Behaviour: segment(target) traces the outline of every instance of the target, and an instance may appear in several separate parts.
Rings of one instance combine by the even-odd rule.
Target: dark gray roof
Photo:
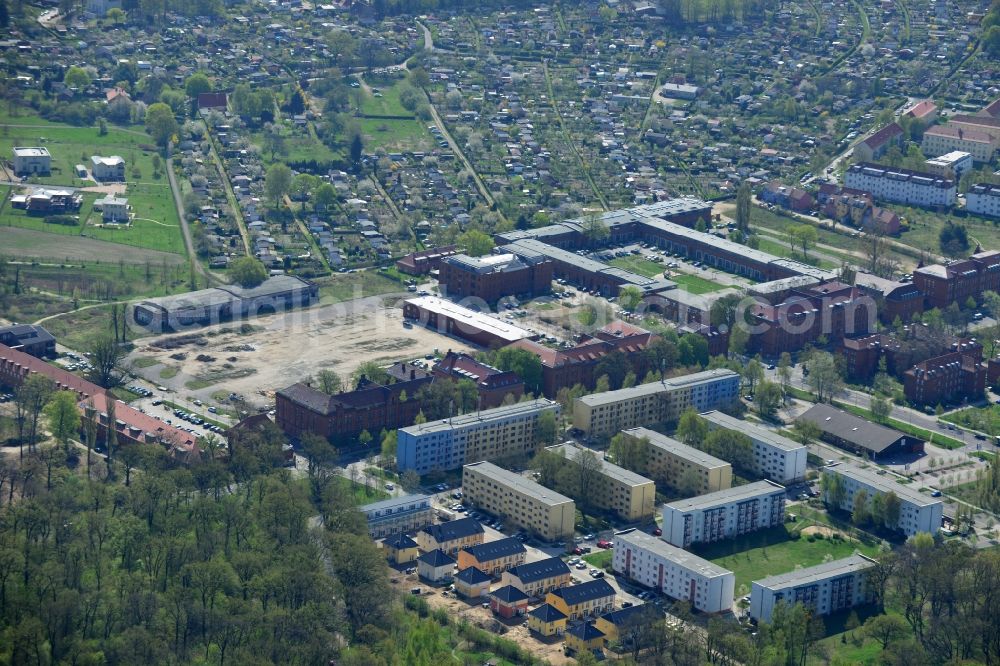
[[[825,433],[844,441],[877,454],[881,453],[906,436],[903,432],[873,423],[824,403],[818,403],[797,418],[814,423]]]
[[[392,547],[397,549],[412,548],[416,548],[418,545],[412,538],[405,534],[398,534],[387,537],[383,542],[384,546]]]
[[[561,575],[571,573],[568,565],[561,559],[557,557],[552,557],[545,559],[520,565],[511,569],[510,574],[517,576],[522,583],[529,583]]]
[[[36,344],[42,342],[54,342],[55,338],[44,327],[28,324],[17,324],[0,328],[0,341],[7,339],[15,340],[20,344]]]
[[[611,585],[601,578],[576,585],[569,586],[552,591],[551,593],[562,598],[570,606],[593,600],[615,595],[615,592]]]
[[[453,565],[456,561],[446,553],[439,549],[435,549],[435,550],[425,553],[418,558],[418,561],[436,568],[444,566]]]
[[[575,637],[585,641],[589,641],[598,638],[602,638],[606,635],[598,629],[592,624],[588,623],[584,623],[569,629],[567,633]]]
[[[491,577],[474,566],[470,566],[460,571],[455,577],[456,580],[469,585],[474,585],[492,581]]]
[[[512,586],[508,585],[495,590],[489,595],[501,602],[514,603],[527,600],[529,598],[520,590]]]
[[[432,537],[439,543],[463,538],[484,532],[482,525],[478,521],[467,517],[436,525],[432,525],[422,530]]]
[[[649,611],[652,607],[645,604],[638,604],[627,608],[623,608],[619,610],[612,611],[601,616],[601,618],[609,622],[614,625],[619,626]]]
[[[528,615],[535,617],[544,622],[551,622],[563,619],[567,619],[567,616],[558,609],[550,604],[546,603],[528,612]]]
[[[490,561],[520,553],[526,552],[524,545],[514,537],[508,537],[502,539],[473,546],[466,546],[463,550],[474,556],[478,562]]]

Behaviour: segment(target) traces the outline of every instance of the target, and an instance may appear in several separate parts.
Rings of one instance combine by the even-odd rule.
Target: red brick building
[[[75,392],[79,399],[79,407],[84,416],[97,420],[97,444],[107,441],[108,434],[113,429],[118,446],[142,443],[163,445],[174,459],[189,461],[200,456],[194,435],[135,409],[122,402],[109,397],[105,389],[57,366],[48,363],[25,353],[0,344],[0,385],[16,389],[30,374],[40,374],[50,379],[55,385],[56,390],[66,390]],[[114,415],[108,414],[112,400]],[[85,424],[81,422],[81,435]]]
[[[987,372],[977,356],[964,354],[957,351],[921,362],[904,373],[904,391],[908,401],[920,405],[932,405],[956,403],[966,399],[974,401],[982,398],[985,390]]]
[[[520,257],[513,254],[495,254],[482,257],[472,257],[462,253],[444,258],[440,263],[438,281],[443,294],[451,298],[475,297],[492,304],[507,296],[530,298],[550,293],[553,276],[553,262],[545,257]]]
[[[853,381],[861,383],[869,382],[876,374],[880,362],[884,357],[887,373],[902,380],[905,372],[917,364],[953,353],[975,358],[977,363],[982,359],[982,345],[971,338],[957,338],[932,332],[924,324],[914,324],[904,328],[902,335],[876,334],[854,338],[844,339],[841,351],[847,376]]]
[[[276,392],[276,422],[287,435],[296,439],[309,431],[338,443],[350,442],[365,430],[374,436],[384,429],[392,429],[412,425],[421,407],[417,394],[420,389],[433,381],[432,375],[419,366],[403,362],[395,365],[388,371],[394,382],[382,385],[362,377],[355,390],[331,395],[303,383],[297,383]]]
[[[513,396],[514,401],[519,401],[524,392],[524,382],[516,373],[503,371],[480,362],[466,354],[448,350],[447,354],[435,366],[432,372],[435,377],[456,381],[467,379],[475,382],[479,395],[479,409],[487,409],[501,406],[508,395]]]
[[[396,261],[396,268],[403,273],[416,276],[425,275],[439,268],[441,260],[457,253],[456,245],[447,245],[409,254]]]
[[[593,388],[597,378],[594,371],[601,359],[612,351],[620,351],[628,356],[639,379],[649,370],[643,363],[641,352],[659,337],[639,327],[620,321],[615,321],[581,339],[575,347],[568,349],[554,349],[530,340],[521,340],[510,346],[528,350],[537,355],[541,359],[543,380],[542,393],[553,400],[560,389],[580,384],[589,389]]]
[[[794,352],[824,336],[831,342],[837,343],[847,335],[866,334],[872,330],[877,315],[875,301],[854,287],[837,282],[829,282],[803,289],[792,290],[791,295],[778,305],[762,302],[750,308],[747,313],[750,319],[751,331],[748,347],[750,351],[776,357],[785,351]]]
[[[979,251],[968,259],[955,261],[945,264],[936,264],[917,268],[913,274],[913,281],[924,295],[927,308],[945,308],[954,302],[963,307],[970,297],[978,302],[983,292],[989,290],[1000,291],[1000,251]]]

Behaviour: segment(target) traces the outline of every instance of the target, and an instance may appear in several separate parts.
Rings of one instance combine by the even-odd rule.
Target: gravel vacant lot
[[[191,395],[208,402],[213,394],[221,390],[236,392],[259,405],[272,404],[273,391],[304,379],[324,368],[330,368],[346,379],[362,362],[371,361],[388,364],[394,361],[422,357],[436,349],[472,351],[473,347],[463,342],[417,326],[411,329],[403,328],[401,309],[385,307],[383,297],[371,297],[260,318],[250,321],[256,330],[247,334],[237,333],[238,325],[233,323],[186,332],[203,334],[198,340],[171,350],[155,349],[147,344],[139,345],[133,355],[155,359],[159,363],[142,368],[138,372],[155,383],[165,385],[185,396]],[[161,374],[164,368],[178,368],[177,374],[165,380]],[[226,351],[240,345],[251,345],[254,351]],[[169,357],[179,352],[187,354],[183,362]],[[198,354],[213,357],[211,362],[197,361]],[[161,336],[148,341],[161,340],[174,336]],[[224,333],[207,336],[213,329]]]

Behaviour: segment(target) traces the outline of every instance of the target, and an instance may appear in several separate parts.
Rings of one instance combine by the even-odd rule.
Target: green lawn
[[[781,257],[802,261],[802,254],[792,250],[788,245],[774,241],[764,237],[758,237],[759,241],[758,248],[763,251]],[[837,268],[839,265],[825,259],[810,257],[810,263],[819,267],[829,269]]]
[[[607,549],[601,549],[603,550],[583,556],[582,559],[594,568],[603,569],[611,565],[613,557],[613,550]]]
[[[669,279],[677,284],[683,290],[693,294],[702,294],[717,291],[732,286],[718,283],[695,275],[683,274],[678,273],[671,276]]]
[[[620,257],[613,259],[608,262],[612,265],[647,277],[659,277],[663,275],[665,269],[661,264],[647,260],[641,256],[630,255],[625,257]]]
[[[76,351],[84,351],[95,337],[99,335],[110,334],[110,306],[101,306],[67,313],[44,322],[44,327],[57,338],[60,343]],[[133,327],[130,331],[130,340],[150,335],[149,330]]]
[[[826,636],[817,643],[825,649],[828,655],[835,656],[842,664],[877,664],[882,651],[881,645],[875,640],[866,638],[861,629],[846,630],[845,625],[853,610],[847,610],[822,617]],[[853,609],[861,625],[870,617],[876,614],[876,608],[872,606],[861,606]],[[818,666],[830,663],[815,653],[820,651],[814,649],[807,662],[808,666]]]
[[[424,126],[416,120],[407,120],[359,118],[358,121],[364,136],[365,151],[370,153],[379,148],[383,148],[390,152],[410,150],[425,151],[432,149],[435,145],[430,135]]]
[[[379,91],[381,96],[366,95],[362,103],[362,113],[369,115],[382,115],[413,116],[413,113],[404,108],[399,97],[400,81],[389,85],[369,82],[371,89]]]
[[[373,270],[366,270],[360,272],[344,274],[336,274],[328,278],[316,280],[320,287],[320,294],[321,302],[325,304],[345,301],[370,296],[404,291],[404,287],[399,283]]]
[[[940,419],[986,433],[1000,433],[1000,405],[991,405],[987,407],[973,407],[964,409],[941,416]]]
[[[324,143],[315,139],[306,128],[296,127],[283,122],[281,126],[284,139],[284,152],[276,155],[271,160],[271,153],[266,149],[266,145],[263,139],[263,131],[251,133],[251,141],[261,149],[260,155],[266,166],[276,162],[289,162],[314,161],[321,162],[334,161],[342,158],[343,156],[334,152]]]
[[[736,579],[736,597],[749,594],[751,582],[772,575],[789,572],[798,567],[807,567],[821,564],[828,554],[834,559],[846,557],[858,550],[867,555],[874,555],[877,551],[876,547],[863,545],[855,540],[824,538],[811,541],[806,537],[799,535],[799,531],[817,523],[801,519],[798,523],[787,523],[783,526],[753,533],[738,539],[731,539],[705,546],[694,546],[691,551],[735,573]]]

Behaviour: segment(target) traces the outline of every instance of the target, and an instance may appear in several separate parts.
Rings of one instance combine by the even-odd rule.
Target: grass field
[[[251,141],[261,148],[260,156],[266,166],[276,162],[297,162],[314,160],[318,162],[341,160],[343,156],[331,150],[327,145],[313,137],[306,128],[293,127],[285,123],[281,124],[285,150],[283,154],[276,154],[272,161],[270,152],[266,150],[262,132],[251,133]]]
[[[791,250],[787,244],[780,243],[760,236],[758,248],[763,251],[781,257],[802,261],[801,253]],[[810,263],[817,265],[822,268],[832,269],[838,267],[838,264],[825,259],[812,257]]]
[[[611,565],[613,557],[613,550],[602,550],[589,554],[582,557],[583,560],[593,567],[603,569]]]
[[[316,280],[320,287],[320,295],[321,303],[325,304],[334,303],[370,296],[403,291],[404,287],[399,283],[375,271],[368,270],[355,273],[337,274],[328,278]]]
[[[882,653],[881,645],[875,640],[866,637],[860,629],[846,630],[845,626],[852,611],[848,610],[822,617],[825,629],[824,636],[818,643],[819,650],[814,650],[807,661],[807,666],[818,666],[831,663],[817,654],[825,651],[828,655],[835,656],[839,663],[848,664],[877,664]],[[872,606],[860,606],[853,610],[862,625],[870,617],[876,614],[876,608]]]
[[[372,152],[380,147],[390,152],[410,150],[421,151],[428,151],[435,145],[425,127],[416,120],[359,118],[358,121],[364,137],[364,144],[366,152]]]
[[[974,407],[961,410],[941,416],[940,419],[954,423],[968,428],[991,434],[1000,433],[1000,405],[991,405],[987,407]]]
[[[404,108],[400,100],[400,81],[390,84],[370,83],[373,92],[378,91],[381,96],[375,96],[374,94],[366,95],[362,103],[362,113],[368,115],[382,115],[413,116],[413,113]]]
[[[816,524],[812,521],[802,520],[797,523],[792,523],[706,546],[696,546],[691,549],[698,555],[734,572],[736,579],[736,597],[750,593],[750,582],[772,575],[789,572],[798,567],[808,567],[822,563],[828,555],[835,559],[849,556],[856,550],[868,555],[874,555],[877,549],[852,540],[825,538],[816,538],[813,542],[798,533],[803,529]]]
[[[702,294],[717,291],[729,287],[729,285],[720,284],[696,275],[682,274],[677,273],[668,278],[677,284],[683,290],[695,294]]]
[[[640,256],[631,255],[624,257],[618,257],[607,262],[614,266],[648,277],[658,277],[663,275],[664,271],[664,267],[660,264],[648,260]]]
[[[106,134],[101,135],[98,128],[76,127],[51,123],[33,115],[12,117],[5,115],[0,116],[0,123],[7,121],[28,127],[4,125],[0,137],[0,151],[7,155],[14,145],[44,145],[52,155],[52,175],[32,178],[28,184],[57,185],[77,187],[95,187],[95,182],[76,178],[74,164],[88,165],[92,155],[119,155],[126,160],[127,189],[124,195],[128,199],[137,220],[127,228],[101,227],[99,214],[93,212],[93,203],[101,194],[91,192],[85,193],[77,227],[47,224],[42,217],[34,217],[5,205],[0,212],[0,224],[56,234],[82,236],[121,244],[179,254],[185,253],[177,213],[164,170],[165,166],[150,138],[139,128],[108,127]],[[44,254],[44,246],[40,239],[31,256],[56,257],[60,255]],[[101,258],[116,258],[112,255]]]
[[[68,313],[48,320],[43,324],[61,343],[72,349],[79,351],[85,350],[95,336],[110,333],[110,306],[100,306]],[[131,328],[130,339],[134,339],[150,335],[146,329]]]

